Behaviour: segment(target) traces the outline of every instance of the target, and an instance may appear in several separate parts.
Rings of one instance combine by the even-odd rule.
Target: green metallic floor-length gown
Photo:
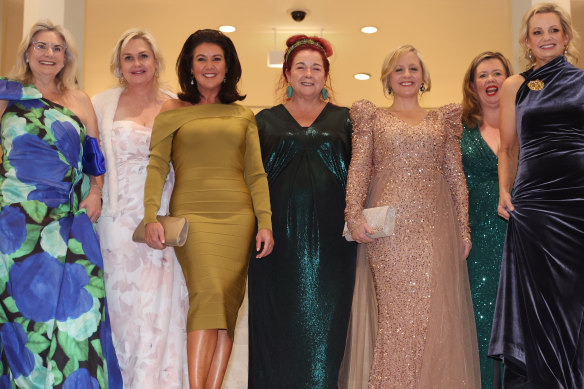
[[[497,206],[499,197],[498,188],[497,157],[487,144],[482,137],[478,128],[468,129],[465,125],[461,140],[462,160],[467,182],[469,194],[469,224],[471,229],[472,249],[467,261],[478,339],[482,388],[489,389],[493,387],[493,359],[488,358],[488,351],[500,273],[502,253],[506,229],[506,222],[497,215]]]
[[[263,161],[267,173],[272,207],[272,221],[275,244],[273,254],[260,260],[252,258],[249,270],[249,331],[250,337],[249,388],[297,388],[314,389],[337,388],[338,371],[343,356],[351,307],[355,275],[356,245],[345,241],[341,235],[344,223],[345,193],[347,170],[350,159],[351,137],[351,126],[347,109],[328,104],[310,127],[300,127],[282,104],[260,112],[257,117]]]

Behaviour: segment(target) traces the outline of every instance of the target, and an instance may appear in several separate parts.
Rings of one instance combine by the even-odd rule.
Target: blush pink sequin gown
[[[466,264],[463,254],[462,241],[469,240],[467,190],[461,163],[459,140],[461,129],[459,121],[459,109],[451,106],[429,112],[423,121],[413,127],[384,109],[376,108],[370,101],[355,102],[350,112],[354,128],[352,158],[348,176],[346,216],[350,230],[364,221],[361,213],[363,208],[390,205],[396,208],[395,235],[365,245],[366,250],[359,250],[367,256],[373,275],[378,307],[378,328],[369,383],[369,388],[417,388],[421,389],[438,388],[480,388],[477,344]]]

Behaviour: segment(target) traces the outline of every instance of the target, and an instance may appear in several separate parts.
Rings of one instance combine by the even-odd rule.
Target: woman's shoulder
[[[373,121],[377,113],[378,108],[371,101],[365,100],[360,100],[355,102],[354,102],[350,110],[350,117],[353,124],[358,126],[361,124]]]
[[[0,100],[25,100],[38,99],[42,97],[42,94],[32,85],[25,85],[18,81],[2,77],[0,77]]]

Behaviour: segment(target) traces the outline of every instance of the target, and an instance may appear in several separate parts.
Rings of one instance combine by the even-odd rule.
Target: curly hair
[[[505,56],[498,52],[489,51],[485,51],[476,56],[472,61],[464,76],[463,85],[462,116],[462,120],[468,128],[474,128],[481,125],[483,121],[482,111],[477,93],[474,87],[476,71],[479,65],[486,60],[495,59],[499,60],[502,64],[507,78],[512,74],[510,61]]]
[[[196,84],[191,86],[194,51],[200,44],[207,43],[217,44],[223,50],[227,72],[225,76],[225,80],[221,87],[218,97],[219,101],[225,104],[245,99],[246,96],[239,94],[237,85],[240,79],[242,72],[241,65],[234,45],[231,39],[218,30],[208,29],[202,29],[195,32],[188,37],[183,46],[176,63],[176,69],[181,91],[178,95],[179,99],[185,101],[195,104],[201,102],[201,95]]]

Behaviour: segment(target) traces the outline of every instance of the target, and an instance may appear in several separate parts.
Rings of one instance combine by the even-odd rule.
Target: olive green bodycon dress
[[[155,222],[164,183],[172,162],[176,176],[170,204],[170,215],[180,217],[186,217],[189,223],[189,232],[185,246],[175,248],[178,259],[182,267],[189,292],[190,305],[187,323],[187,331],[206,329],[227,329],[232,339],[238,312],[244,296],[246,276],[256,227],[271,229],[271,215],[268,186],[262,162],[256,123],[253,113],[247,108],[236,104],[208,104],[181,108],[163,112],[155,119],[150,148],[150,156],[145,187],[145,223]]]

